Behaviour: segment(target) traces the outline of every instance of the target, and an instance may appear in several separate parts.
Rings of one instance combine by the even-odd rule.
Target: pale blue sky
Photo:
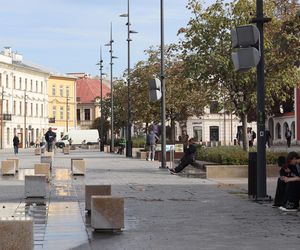
[[[110,22],[113,22],[114,55],[118,57],[114,62],[114,76],[120,76],[127,67],[127,32],[126,19],[118,16],[127,12],[127,0],[4,0],[0,0],[0,49],[7,45],[24,56],[24,60],[44,66],[59,73],[74,72],[85,72],[94,75],[99,74],[98,68],[95,64],[99,61],[99,50],[100,44],[104,45],[109,41],[110,29]],[[131,68],[138,61],[145,58],[144,51],[152,45],[160,45],[160,0],[130,0],[130,9],[131,29],[140,33],[131,35]],[[180,27],[185,27],[191,15],[186,8],[187,0],[164,0],[165,6],[165,43],[177,42],[178,38],[176,34]],[[104,71],[109,73],[109,56],[108,47],[103,47]],[[206,0],[207,3],[214,1]]]

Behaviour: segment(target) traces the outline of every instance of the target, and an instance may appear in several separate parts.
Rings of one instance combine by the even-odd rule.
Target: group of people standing
[[[46,133],[45,135],[45,139],[47,143],[47,151],[50,152],[53,150],[54,145],[56,138],[56,133],[52,131],[52,130],[51,126]],[[20,146],[20,141],[17,135],[16,134],[13,138],[13,140],[14,154],[18,154],[19,144]],[[39,140],[37,139],[36,143],[36,147],[41,146],[38,144],[40,144]]]

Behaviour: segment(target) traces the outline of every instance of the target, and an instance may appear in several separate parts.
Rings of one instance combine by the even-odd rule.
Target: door
[[[19,139],[20,143],[19,141],[19,146],[17,147],[21,148],[25,148],[23,146],[23,133],[18,133],[17,135]]]
[[[219,127],[217,126],[210,126],[210,141],[219,141]]]

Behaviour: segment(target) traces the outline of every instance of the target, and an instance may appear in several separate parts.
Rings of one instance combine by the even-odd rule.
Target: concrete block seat
[[[63,147],[63,153],[66,154],[70,154],[70,147],[68,144],[67,146]]]
[[[15,161],[15,171],[18,172],[19,168],[19,159],[17,158],[7,158],[7,160],[11,160]]]
[[[85,175],[85,161],[82,159],[77,158],[73,158],[72,160],[71,158],[71,169],[72,175]]]
[[[37,155],[41,155],[42,151],[42,149],[40,148],[35,148],[34,150],[34,154]]]
[[[2,217],[0,220],[0,249],[10,250],[33,250],[34,237],[33,222],[32,218],[28,217]]]
[[[136,153],[136,155],[138,159],[143,159],[144,161],[147,157],[147,151],[140,151]]]
[[[34,197],[37,198],[46,197],[46,176],[44,175],[26,175],[25,178],[25,198],[30,198]]]
[[[91,196],[91,227],[97,230],[116,230],[118,231],[124,228],[124,197],[100,196]]]
[[[34,164],[34,171],[35,175],[45,175],[47,180],[49,181],[51,178],[51,176],[50,163],[36,163],[38,164]]]
[[[94,195],[101,196],[99,195],[104,195],[108,196],[111,195],[111,185],[94,185],[89,184],[85,185],[85,208],[89,213],[91,209],[91,196]]]
[[[50,171],[52,169],[52,165],[53,159],[52,155],[41,155],[41,163],[49,163],[50,165]],[[53,153],[51,152],[46,152],[49,153]]]
[[[6,160],[1,162],[1,171],[2,175],[15,175],[16,169],[15,165],[15,161],[13,160]]]

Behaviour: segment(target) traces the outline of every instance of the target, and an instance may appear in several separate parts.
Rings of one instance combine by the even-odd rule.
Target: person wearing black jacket
[[[184,156],[182,157],[178,166],[173,169],[170,168],[169,170],[171,174],[178,173],[182,171],[185,167],[194,162],[196,151],[197,150],[194,139],[192,137],[188,142],[188,147],[186,148]]]
[[[47,143],[47,151],[50,152],[52,151],[53,144],[54,142],[56,137],[56,133],[53,132],[51,126],[46,133],[45,135],[45,139]]]
[[[14,154],[18,154],[18,147],[20,142],[18,137],[16,134],[13,139],[14,153]]]

